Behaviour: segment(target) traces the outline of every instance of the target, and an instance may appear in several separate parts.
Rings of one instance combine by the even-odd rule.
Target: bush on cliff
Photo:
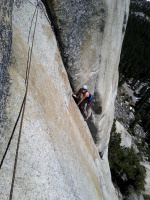
[[[116,130],[115,121],[112,127],[109,145],[109,151],[108,155],[110,167],[112,178],[113,183],[118,187],[123,195],[127,195],[129,194],[129,190],[133,188],[137,193],[139,193],[144,190],[145,181],[146,171],[144,167],[140,165],[140,161],[133,148],[127,148],[123,146],[120,146],[121,140],[120,134],[116,133]]]

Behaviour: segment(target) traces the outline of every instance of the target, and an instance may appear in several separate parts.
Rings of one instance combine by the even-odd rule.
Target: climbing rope
[[[7,153],[12,139],[17,126],[18,122],[20,118],[24,103],[25,98],[25,94],[20,108],[20,110],[14,126],[10,137],[6,148],[1,160],[0,165],[0,170],[2,166]],[[35,9],[31,22],[31,26],[29,30],[28,43],[29,45],[29,40],[31,32],[33,21],[35,17],[36,12],[38,7],[38,0],[37,2],[36,9]],[[29,57],[30,59],[30,48],[29,46],[28,52],[27,67],[26,72],[25,87],[26,85],[28,75],[28,71],[29,67],[28,68],[30,60]]]
[[[8,150],[12,139],[17,126],[18,122],[19,121],[22,110],[24,103],[25,98],[24,96],[22,103],[18,116],[16,121],[11,135],[8,143],[5,151],[0,164],[0,170],[1,168],[2,167],[3,163],[4,160]]]
[[[27,95],[28,91],[29,77],[30,72],[31,64],[32,53],[34,40],[36,27],[38,14],[38,7],[39,3],[37,1],[36,12],[36,17],[34,29],[33,34],[31,47],[31,51],[29,48],[28,59],[27,63],[26,80],[26,89],[24,98],[22,106],[21,120],[20,124],[19,133],[17,144],[15,159],[14,165],[13,174],[12,180],[10,193],[9,200],[12,200],[13,191],[15,178],[17,164],[18,156],[20,141],[21,137],[22,127],[24,115],[26,103]],[[29,33],[30,35],[30,32]]]

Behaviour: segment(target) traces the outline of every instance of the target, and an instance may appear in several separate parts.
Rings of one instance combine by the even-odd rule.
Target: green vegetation
[[[132,128],[130,127],[127,131],[130,135],[135,136],[136,136],[136,139],[134,139],[134,142],[139,152],[136,154],[139,156],[140,160],[144,162],[145,157],[146,159],[146,160],[150,162],[150,149],[146,141],[144,140],[146,139],[137,134],[135,134],[134,128]]]
[[[108,156],[110,167],[112,178],[113,183],[119,188],[122,194],[127,196],[129,193],[129,189],[133,189],[138,193],[140,194],[144,189],[145,181],[146,171],[144,167],[140,165],[140,160],[139,158],[132,147],[131,148],[127,148],[123,146],[120,146],[121,140],[120,134],[116,133],[116,129],[115,122],[114,122],[112,127],[110,139],[109,148],[109,152]]]
[[[150,200],[150,196],[145,194],[144,196],[143,194],[144,200]]]
[[[138,80],[140,80],[143,82],[147,81],[148,78],[149,80],[150,74],[150,63],[148,62],[150,54],[150,47],[149,49],[150,43],[150,33],[149,35],[150,23],[146,19],[142,18],[139,16],[134,14],[130,14],[127,27],[123,45],[121,58],[120,67],[120,73],[124,76],[120,78],[123,83],[124,79],[127,78],[132,78],[136,79],[132,81],[132,84],[136,85]]]
[[[145,161],[142,159],[145,157],[148,159],[146,160],[150,162],[150,149],[145,141],[145,139],[140,137],[141,136],[138,136],[136,142],[135,140],[135,144],[137,147],[139,152],[137,154],[141,161]]]
[[[119,68],[120,76],[119,85],[122,85],[125,81],[130,83],[131,88],[135,90],[137,89],[139,90],[137,95],[138,99],[135,106],[135,120],[132,122],[131,127],[132,129],[138,123],[143,127],[146,134],[146,140],[150,148],[150,90],[150,64],[149,60],[150,56],[150,36],[149,32],[150,28],[150,22],[147,17],[150,17],[150,3],[145,0],[131,0],[130,12],[128,22],[124,39],[122,50],[120,63]]]

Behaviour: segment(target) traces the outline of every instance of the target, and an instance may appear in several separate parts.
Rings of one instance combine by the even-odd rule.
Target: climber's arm
[[[82,93],[81,88],[77,93],[72,95],[73,97],[78,98],[79,98]]]
[[[87,97],[88,97],[88,94],[87,91],[78,103],[77,105],[79,106],[82,101]]]

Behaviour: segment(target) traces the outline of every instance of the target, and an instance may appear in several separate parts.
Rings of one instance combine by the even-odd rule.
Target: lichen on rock
[[[2,140],[2,135],[3,135],[5,130],[9,127],[9,119],[7,118],[6,109],[6,101],[9,101],[9,98],[6,98],[10,95],[9,91],[9,87],[11,83],[7,68],[9,64],[9,60],[11,48],[12,38],[12,14],[13,4],[13,0],[9,0],[11,1],[4,1],[0,3],[1,8],[0,13],[0,141],[3,141]]]

